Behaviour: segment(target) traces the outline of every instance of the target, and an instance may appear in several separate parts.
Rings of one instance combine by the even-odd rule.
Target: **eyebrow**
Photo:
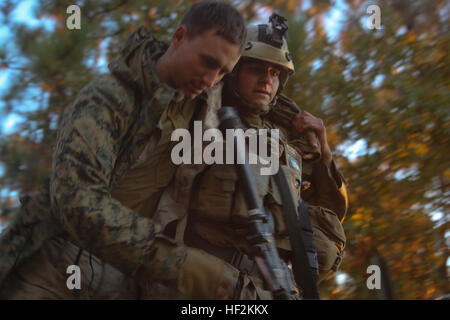
[[[211,56],[207,54],[201,54],[202,58],[206,60],[209,64],[210,63],[216,67],[220,67],[221,65],[221,64],[218,60]],[[228,73],[232,70],[230,70],[225,66],[220,70],[226,73]]]

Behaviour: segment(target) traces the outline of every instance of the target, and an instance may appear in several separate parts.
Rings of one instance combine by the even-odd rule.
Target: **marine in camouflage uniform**
[[[223,271],[216,268],[214,255],[206,258],[203,251],[176,244],[173,239],[164,235],[163,226],[153,219],[153,214],[163,191],[173,179],[177,169],[170,159],[170,150],[175,144],[169,139],[174,128],[188,128],[194,113],[206,105],[208,94],[191,99],[201,91],[217,82],[227,71],[231,71],[238,59],[245,40],[245,26],[241,15],[229,5],[215,2],[196,4],[191,9],[191,26],[196,27],[199,20],[206,21],[207,27],[194,37],[194,29],[182,24],[175,32],[170,48],[156,40],[145,28],[140,28],[130,36],[120,56],[109,65],[110,73],[94,80],[80,92],[75,102],[64,111],[58,133],[50,182],[41,191],[21,198],[22,207],[19,216],[2,234],[0,241],[0,279],[2,297],[11,299],[140,298],[146,282],[156,280],[174,289],[184,297],[217,298]],[[181,63],[193,74],[178,71],[170,86],[156,75],[159,61],[168,62],[166,53],[174,54],[185,48],[183,56],[171,60],[172,64]],[[69,290],[66,285],[68,265],[79,265],[81,269],[81,290]],[[194,276],[211,275],[209,284],[197,281]],[[183,90],[174,90],[184,74],[186,82],[178,84]],[[209,63],[212,57],[215,65]],[[234,35],[227,34],[233,29]]]
[[[307,134],[299,135],[293,128],[293,123],[301,117],[299,107],[291,100],[279,93],[294,70],[285,38],[279,48],[270,41],[273,31],[272,26],[265,24],[247,28],[248,41],[241,58],[232,74],[226,76],[222,99],[217,98],[210,103],[209,110],[225,105],[234,106],[249,129],[280,129],[280,164],[284,169],[295,203],[301,198],[309,204],[310,219],[314,230],[313,240],[319,261],[320,281],[337,269],[342,259],[346,239],[342,224],[347,208],[347,196],[343,178],[332,159],[328,164],[324,161],[320,141],[316,140],[317,146],[313,147]],[[171,199],[179,206],[172,206],[172,212],[177,212],[182,219],[175,222],[176,227],[165,230],[179,242],[202,250],[217,257],[226,262],[226,272],[234,289],[231,299],[272,299],[271,293],[266,288],[255,264],[249,254],[249,249],[246,237],[248,230],[248,213],[242,189],[233,165],[214,164],[209,166],[182,165],[178,169],[176,178],[168,194],[185,194],[184,199],[176,198]],[[283,214],[283,202],[273,177],[261,175],[258,165],[251,165],[263,205],[272,213],[275,231],[274,235],[280,255],[288,264],[291,259],[291,248]],[[270,76],[278,78],[280,86],[274,88],[275,99],[262,103],[253,104],[240,93],[251,85],[242,78],[244,72],[255,72],[260,75],[258,86],[250,90],[261,89],[271,94],[269,89],[272,85]],[[202,118],[206,129],[217,126],[217,119],[207,114]],[[207,274],[201,279],[206,283],[210,280]],[[298,151],[308,156],[305,161]],[[273,76],[267,74],[275,70]]]

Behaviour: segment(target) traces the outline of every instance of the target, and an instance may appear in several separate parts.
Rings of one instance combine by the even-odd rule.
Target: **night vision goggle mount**
[[[283,44],[283,37],[288,29],[287,20],[286,18],[276,13],[274,13],[269,17],[269,21],[272,25],[272,33],[270,34],[267,33],[267,25],[259,25],[258,37],[259,41],[269,44],[278,48],[281,48]]]

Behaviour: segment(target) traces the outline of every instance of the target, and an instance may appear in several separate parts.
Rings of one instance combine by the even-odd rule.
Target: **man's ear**
[[[180,25],[175,31],[172,36],[172,43],[174,47],[174,48],[178,48],[181,44],[182,42],[187,40],[188,35],[187,32],[187,27],[184,25]]]

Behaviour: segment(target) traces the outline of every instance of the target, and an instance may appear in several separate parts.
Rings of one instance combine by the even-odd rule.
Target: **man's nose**
[[[264,71],[263,73],[262,71],[261,80],[262,82],[267,85],[271,85],[273,81],[270,68],[266,68]]]
[[[217,81],[218,82],[220,80],[218,76],[218,72],[216,71],[209,71],[205,73],[202,78],[203,85],[209,88],[213,87]]]

